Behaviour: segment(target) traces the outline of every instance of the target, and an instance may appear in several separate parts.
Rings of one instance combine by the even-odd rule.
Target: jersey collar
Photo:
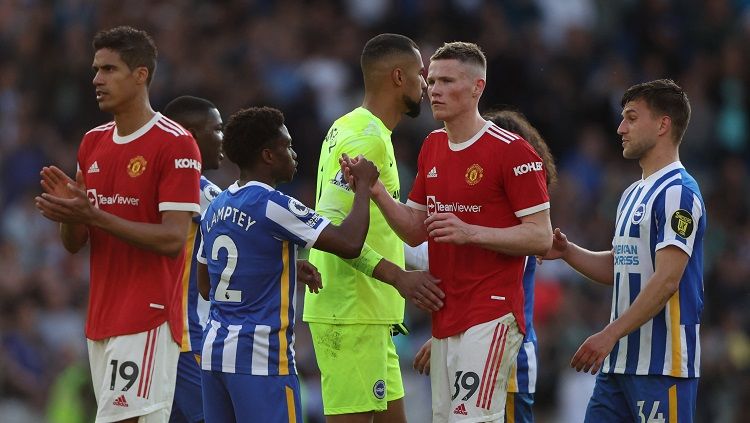
[[[161,119],[162,115],[160,112],[156,112],[152,119],[140,128],[134,132],[126,136],[119,136],[117,133],[117,128],[115,124],[113,134],[113,139],[114,143],[119,144],[126,144],[135,140],[143,135],[147,132]]]
[[[265,188],[269,191],[273,191],[274,188],[264,183],[257,181],[250,181],[243,185],[239,187],[239,181],[235,181],[234,183],[227,188],[230,193],[234,194],[243,189],[247,187],[253,186],[257,186]]]
[[[486,121],[485,125],[474,135],[469,139],[463,142],[459,143],[452,143],[448,138],[448,143],[450,150],[455,151],[460,151],[465,149],[469,147],[479,139],[487,130],[493,123],[490,121]]]
[[[675,161],[665,166],[644,179],[642,177],[642,183],[645,184],[651,183],[655,181],[663,176],[667,173],[676,169],[680,169],[684,167],[680,161]]]

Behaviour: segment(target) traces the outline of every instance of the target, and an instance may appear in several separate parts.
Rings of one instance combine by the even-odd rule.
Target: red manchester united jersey
[[[95,128],[85,134],[78,152],[78,165],[83,173],[89,199],[94,205],[102,210],[131,221],[156,224],[161,222],[160,212],[167,211],[199,212],[199,182],[201,166],[199,149],[192,136],[178,124],[158,113],[146,125],[128,136],[118,137],[114,121]],[[172,258],[136,247],[98,228],[89,227],[91,247],[90,252],[90,289],[86,334],[89,339],[97,340],[109,337],[147,331],[168,320],[174,340],[179,343],[182,333],[182,294],[180,277],[184,261],[182,256]]]
[[[503,228],[520,224],[520,218],[550,208],[542,162],[531,146],[518,135],[488,122],[473,138],[462,143],[450,143],[445,129],[433,131],[425,140],[419,155],[417,175],[407,205],[429,213],[453,213],[464,222],[487,227]],[[523,295],[522,279],[524,263],[524,256],[511,256],[472,245],[459,245],[435,242],[429,238],[429,272],[442,281],[440,285],[446,295],[443,308],[432,314],[433,336],[443,338],[458,334],[473,326],[513,312],[520,328],[524,332]]]

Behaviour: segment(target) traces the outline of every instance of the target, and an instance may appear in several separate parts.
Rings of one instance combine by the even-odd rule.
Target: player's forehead
[[[467,75],[467,65],[456,59],[440,59],[436,60],[431,60],[428,71],[428,78],[433,78],[450,77],[455,78],[462,77]]]
[[[622,114],[623,116],[631,114],[636,115],[641,115],[650,112],[647,102],[643,99],[635,99],[626,103],[623,107]]]
[[[102,48],[95,52],[92,64],[93,67],[101,67],[105,65],[116,66],[125,66],[125,63],[122,58],[119,52],[112,50],[108,48]]]

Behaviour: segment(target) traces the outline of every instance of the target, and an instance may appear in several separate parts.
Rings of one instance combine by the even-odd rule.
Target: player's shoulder
[[[491,122],[487,127],[482,137],[501,146],[510,146],[519,147],[526,143],[524,139],[519,135],[513,132],[507,130]]]
[[[97,126],[91,129],[85,133],[85,136],[98,136],[103,134],[107,132],[111,132],[115,126],[115,121],[110,121],[110,122]]]
[[[328,135],[338,136],[340,142],[353,141],[353,140],[370,138],[379,139],[383,139],[390,136],[381,121],[374,115],[366,109],[359,107],[337,119],[333,124]]]
[[[159,138],[166,140],[187,140],[185,139],[193,140],[192,134],[181,125],[175,121],[159,113],[157,113],[158,118],[155,120],[153,128],[164,136]]]

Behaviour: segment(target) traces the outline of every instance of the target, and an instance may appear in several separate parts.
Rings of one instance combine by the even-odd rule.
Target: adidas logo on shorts
[[[468,415],[468,412],[466,410],[464,403],[460,403],[453,411],[453,414],[466,415]]]
[[[120,395],[120,396],[116,398],[113,402],[113,405],[121,407],[127,407],[129,406],[126,400],[124,395]]]

